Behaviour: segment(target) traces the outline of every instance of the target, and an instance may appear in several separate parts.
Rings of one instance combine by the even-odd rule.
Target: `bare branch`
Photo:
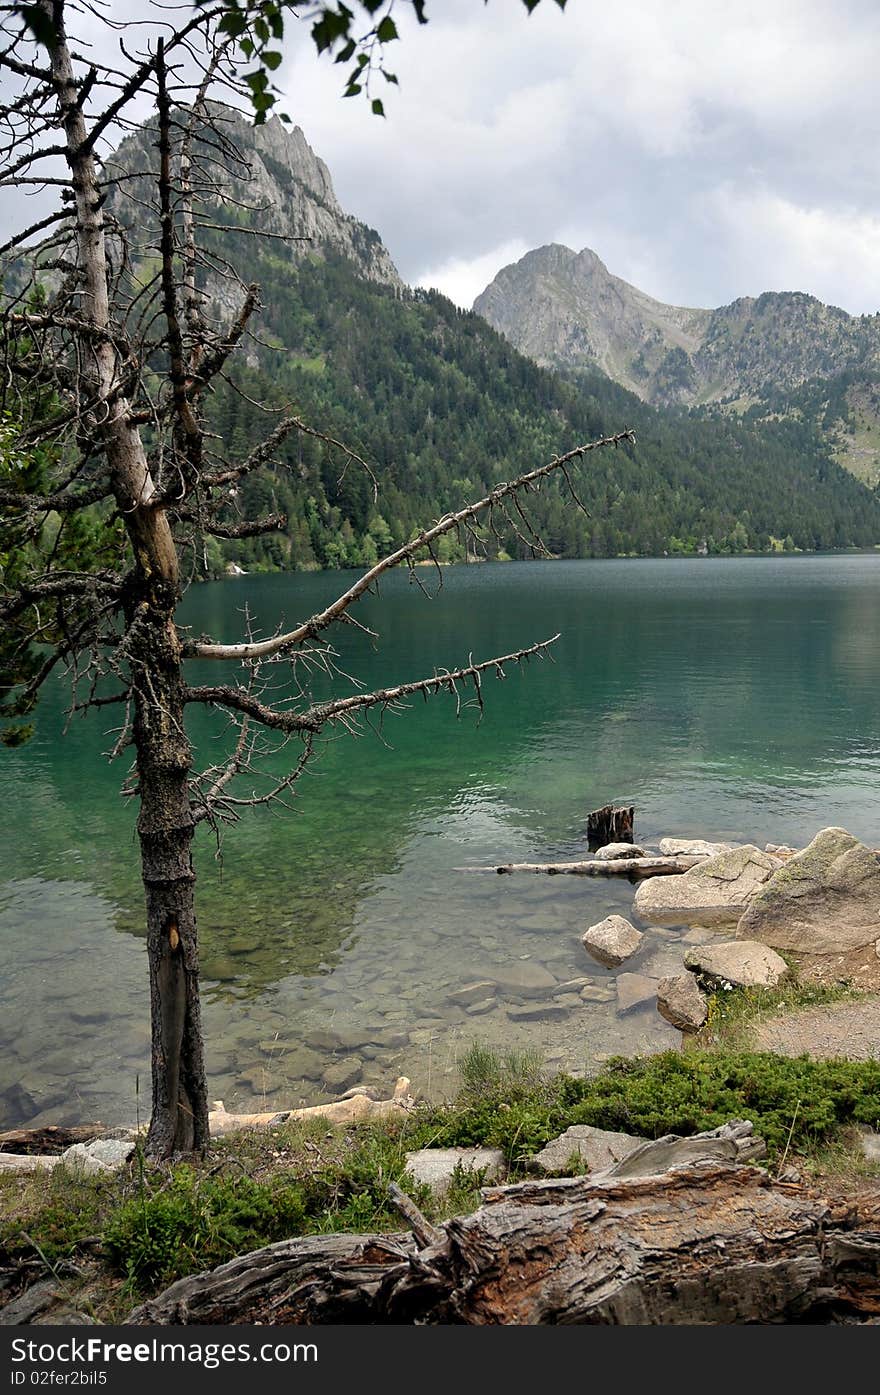
[[[427,697],[446,690],[457,697],[457,683],[473,683],[480,707],[480,676],[490,671],[503,680],[505,665],[523,662],[548,650],[559,638],[559,634],[526,648],[453,670],[438,670],[430,677],[382,689],[316,704],[301,712],[270,707],[244,690],[227,685],[188,687],[185,693],[185,701],[217,706],[240,712],[270,729],[292,734],[299,732],[317,733],[327,724],[356,718],[360,712],[376,707],[387,709],[400,704],[403,699],[418,694]]]
[[[316,635],[340,618],[348,608],[370,589],[383,574],[410,558],[442,535],[456,529],[479,514],[590,452],[605,447],[634,442],[634,433],[629,429],[575,448],[545,465],[498,486],[482,499],[448,515],[416,536],[413,540],[377,562],[352,587],[326,608],[295,629],[258,643],[226,644],[191,640],[184,647],[184,656],[222,660],[249,661],[267,658],[293,648]]]

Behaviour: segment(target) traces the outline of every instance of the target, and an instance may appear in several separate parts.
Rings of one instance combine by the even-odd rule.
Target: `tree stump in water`
[[[633,843],[634,806],[624,806],[618,807],[607,805],[588,814],[587,823],[587,833],[590,851],[614,842]]]

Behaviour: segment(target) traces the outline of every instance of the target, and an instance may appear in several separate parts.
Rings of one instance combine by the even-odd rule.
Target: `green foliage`
[[[224,545],[224,555],[246,567],[361,567],[372,563],[371,533],[379,553],[411,536],[417,527],[574,444],[632,424],[637,445],[590,456],[571,475],[589,516],[575,507],[562,481],[550,481],[527,501],[529,514],[552,555],[568,558],[625,555],[696,554],[703,542],[710,553],[769,551],[775,536],[804,551],[873,545],[880,536],[880,500],[828,458],[811,424],[792,420],[758,423],[653,409],[598,374],[565,381],[521,356],[476,315],[462,312],[437,292],[398,293],[360,279],[352,265],[332,255],[295,265],[263,254],[255,271],[264,288],[266,329],[285,351],[263,351],[261,364],[242,371],[240,381],[248,396],[294,405],[301,416],[357,449],[376,471],[384,533],[379,538],[370,481],[320,441],[292,437],[281,454],[285,468],[246,482],[240,500],[244,512],[282,509],[290,520],[286,536]],[[247,452],[266,422],[244,397],[221,383],[212,401],[212,425],[237,454]],[[484,538],[487,555],[526,559],[530,551],[512,525]],[[450,534],[440,552],[440,561],[464,561],[462,540]],[[253,250],[232,234],[224,253],[230,260]]]
[[[784,1150],[793,1122],[792,1145],[795,1149],[828,1139],[839,1127],[856,1122],[875,1126],[880,1119],[880,1061],[857,1062],[778,1057],[770,1053],[734,1053],[686,1052],[634,1060],[614,1059],[598,1077],[564,1084],[561,1094],[572,1123],[582,1123],[654,1137],[673,1132],[686,1135],[714,1128],[735,1117],[751,1119],[758,1134],[765,1139],[771,1159]]]
[[[790,1059],[766,1053],[693,1052],[613,1060],[598,1074],[582,1080],[562,1077],[503,1100],[490,1090],[482,1099],[464,1097],[461,1104],[448,1110],[430,1111],[421,1118],[421,1138],[434,1137],[437,1146],[494,1146],[503,1148],[512,1162],[535,1151],[572,1124],[586,1124],[654,1139],[667,1133],[688,1135],[717,1127],[732,1118],[748,1118],[767,1143],[771,1160],[784,1150],[793,1121],[792,1148],[796,1150],[831,1140],[842,1127],[861,1123],[875,1127],[880,1120],[880,1062],[819,1061],[805,1057]]]
[[[306,1218],[303,1191],[284,1177],[269,1185],[259,1184],[246,1177],[201,1177],[193,1170],[181,1165],[169,1180],[151,1195],[139,1194],[122,1206],[111,1219],[104,1236],[108,1256],[115,1267],[139,1287],[162,1284],[180,1276],[217,1265],[235,1255],[282,1238],[301,1233]]]

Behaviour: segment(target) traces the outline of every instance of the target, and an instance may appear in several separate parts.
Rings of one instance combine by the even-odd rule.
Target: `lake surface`
[[[312,1104],[339,1092],[323,1076],[344,1061],[364,1083],[386,1088],[403,1072],[433,1097],[455,1088],[455,1060],[472,1041],[539,1049],[551,1063],[580,1071],[611,1052],[660,1049],[679,1040],[651,1006],[619,1016],[612,973],[590,962],[579,941],[585,927],[613,911],[630,914],[633,890],[629,882],[467,874],[465,865],[578,856],[583,850],[586,812],[608,801],[635,803],[637,839],[649,844],[665,834],[803,845],[823,826],[839,824],[876,846],[880,838],[880,555],[841,556],[510,564],[445,569],[442,590],[429,601],[403,575],[390,578],[356,613],[381,634],[378,647],[351,626],[335,637],[342,667],[371,687],[430,674],[435,667],[500,654],[561,632],[554,659],[485,683],[484,720],[442,695],[355,739],[339,733],[299,784],[293,812],[250,811],[217,849],[209,829],[199,830],[198,894],[210,1093],[231,1108]],[[106,711],[78,721],[62,736],[65,689],[60,682],[44,702],[32,744],[0,755],[0,1127],[24,1122],[129,1121],[149,1110],[148,1002],[134,808],[118,796],[125,762],[104,759],[113,742]],[[265,630],[306,617],[351,578],[320,574],[241,578],[192,589],[183,616],[195,631],[236,639],[245,605]],[[508,1012],[526,1002],[510,983],[525,964],[549,971],[563,1010],[554,1020],[522,1021]],[[677,931],[652,931],[630,969],[655,977],[681,964]],[[475,1014],[449,1003],[449,994],[475,978],[507,984]],[[198,710],[191,732],[202,765],[217,759],[220,727]],[[217,678],[219,665],[190,676]]]

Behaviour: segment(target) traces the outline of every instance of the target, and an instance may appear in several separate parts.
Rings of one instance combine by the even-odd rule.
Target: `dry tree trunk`
[[[76,238],[82,297],[84,379],[93,419],[86,425],[104,452],[113,493],[132,546],[134,566],[125,601],[127,629],[116,658],[129,664],[134,705],[133,741],[136,750],[140,812],[138,823],[147,911],[147,940],[150,974],[153,1105],[147,1149],[158,1157],[205,1148],[208,1140],[208,1114],[198,997],[198,963],[191,850],[194,822],[189,796],[190,748],[184,730],[184,694],[180,644],[173,617],[180,597],[178,558],[168,516],[156,486],[124,386],[124,373],[110,312],[107,252],[100,183],[63,21],[63,6],[54,6],[55,33],[48,51],[66,137],[66,156],[76,200]]]
[[[587,820],[587,835],[590,849],[594,850],[609,843],[633,843],[634,815],[635,811],[634,806],[616,807],[612,805],[607,805],[589,813]]]
[[[330,1235],[287,1240],[238,1258],[212,1272],[183,1279],[129,1315],[132,1324],[243,1323],[307,1324],[328,1322],[498,1324],[719,1324],[820,1321],[880,1314],[880,1193],[831,1200],[800,1186],[775,1184],[759,1169],[710,1161],[659,1176],[541,1181],[483,1190],[484,1204],[471,1215],[450,1220],[439,1228],[439,1240],[419,1248],[413,1237]]]

